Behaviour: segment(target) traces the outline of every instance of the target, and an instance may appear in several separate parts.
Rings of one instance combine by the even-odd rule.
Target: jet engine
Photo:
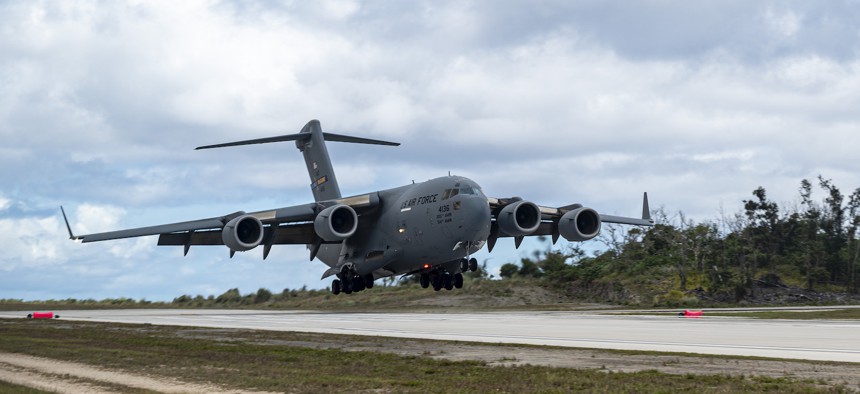
[[[317,235],[325,241],[330,242],[334,242],[343,240],[353,235],[357,229],[358,219],[356,212],[348,205],[339,204],[327,208],[320,212],[314,219],[314,229]]]
[[[223,243],[233,251],[246,251],[254,248],[262,242],[264,231],[262,222],[255,217],[248,215],[242,215],[231,220],[225,225],[222,231],[222,237]]]
[[[541,221],[541,213],[539,208],[536,204],[526,201],[518,201],[507,205],[501,210],[497,217],[497,223],[500,229],[505,233],[511,236],[521,236],[530,234],[537,230]]]
[[[569,241],[584,241],[589,240],[598,235],[602,224],[600,216],[596,211],[590,208],[581,207],[570,211],[564,214],[560,219],[558,226],[559,234]]]

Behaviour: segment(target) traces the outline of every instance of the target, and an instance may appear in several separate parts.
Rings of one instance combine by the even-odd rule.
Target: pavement
[[[844,320],[769,320],[728,317],[708,317],[706,312],[703,318],[679,318],[674,313],[663,316],[609,315],[596,312],[547,312],[423,313],[357,313],[300,311],[135,309],[131,310],[85,310],[53,311],[64,320],[70,320],[144,324],[288,331],[480,342],[540,345],[568,347],[672,352],[847,362],[860,362],[860,322]],[[0,311],[0,318],[25,318],[28,312]]]

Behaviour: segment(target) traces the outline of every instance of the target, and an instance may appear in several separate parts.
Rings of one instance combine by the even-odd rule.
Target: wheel
[[[358,292],[363,291],[365,288],[365,283],[364,279],[360,276],[355,276],[352,281],[353,285],[353,291]]]
[[[454,275],[454,283],[453,283],[455,288],[460,289],[463,287],[464,281],[463,275],[460,273],[458,273]]]
[[[341,291],[341,281],[337,279],[336,279],[332,281],[332,283],[331,290],[334,295],[338,295]]]
[[[420,274],[419,279],[420,286],[423,288],[428,288],[430,284],[430,278],[429,274],[423,273],[425,274]]]
[[[477,262],[476,258],[471,258],[469,261],[468,265],[469,267],[469,271],[474,272],[476,272],[478,268]]]
[[[453,278],[451,274],[449,273],[445,273],[443,277],[444,283],[444,288],[449,291],[453,289],[454,285],[453,282]]]
[[[468,269],[469,271],[469,261],[465,258],[464,258],[460,260],[460,271],[462,272],[466,272]]]
[[[351,294],[353,291],[353,286],[352,281],[344,279],[341,283],[341,289],[343,293],[347,294]]]
[[[436,291],[440,291],[443,286],[443,280],[441,275],[435,275],[432,277],[432,281],[433,289]]]
[[[374,277],[372,273],[368,273],[370,274],[365,275],[364,280],[366,290],[367,289],[372,289],[374,285]]]

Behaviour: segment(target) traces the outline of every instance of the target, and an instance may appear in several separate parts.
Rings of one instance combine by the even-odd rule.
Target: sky
[[[328,145],[343,195],[359,194],[452,174],[468,176],[493,197],[519,196],[549,207],[578,202],[607,214],[637,216],[641,210],[641,192],[648,191],[651,207],[703,221],[742,210],[742,201],[761,185],[781,207],[797,204],[799,181],[823,175],[848,194],[860,185],[860,4],[850,1],[416,1],[33,1],[0,1],[0,298],[34,300],[126,297],[159,301],[185,294],[217,295],[237,286],[244,294],[260,289],[325,288],[330,282],[318,280],[326,265],[309,259],[304,246],[276,246],[264,262],[260,248],[230,258],[226,247],[195,247],[186,258],[179,247],[156,247],[156,237],[85,244],[70,241],[58,207],[64,205],[76,235],[303,204],[312,200],[303,160],[292,142],[194,152],[195,146],[295,133],[310,119],[320,119],[324,131],[401,142],[400,148],[334,143]],[[492,271],[548,246],[534,240],[515,250],[510,239],[475,255]]]

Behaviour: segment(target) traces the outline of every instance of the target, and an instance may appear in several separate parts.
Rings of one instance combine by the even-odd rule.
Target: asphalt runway
[[[583,312],[498,312],[476,313],[345,313],[289,311],[217,310],[72,310],[56,311],[63,320],[73,320],[123,323],[289,331],[467,341],[493,343],[510,343],[570,347],[674,352],[850,362],[860,362],[860,322],[833,320],[763,320],[727,317],[679,318],[670,315],[654,316],[612,315]],[[27,312],[1,311],[0,318],[24,318]]]

